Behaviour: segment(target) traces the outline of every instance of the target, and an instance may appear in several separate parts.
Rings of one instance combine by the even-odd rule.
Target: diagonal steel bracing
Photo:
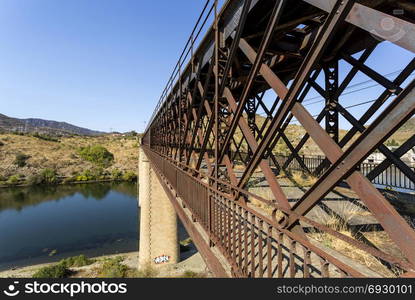
[[[404,178],[415,183],[415,171],[404,156],[415,147],[414,134],[393,150],[384,144],[415,113],[414,81],[409,81],[415,69],[414,56],[393,80],[369,63],[384,40],[415,54],[415,10],[405,3],[389,1],[301,0],[284,1],[246,0],[242,1],[228,1],[219,13],[216,0],[210,6],[208,1],[190,38],[191,44],[183,51],[191,54],[186,68],[181,57],[143,137],[145,151],[168,189],[173,190],[173,202],[182,202],[179,215],[185,219],[187,209],[191,218],[185,224],[199,223],[207,238],[206,247],[198,236],[205,257],[212,257],[209,248],[218,250],[229,264],[233,277],[291,277],[368,276],[311,244],[312,235],[307,226],[341,240],[379,260],[384,267],[400,276],[415,274],[415,233],[409,222],[371,182],[392,166]],[[310,219],[309,212],[324,206],[329,194],[344,195],[337,187],[345,181],[347,192],[356,196],[354,203],[369,213],[389,236],[391,245],[402,253],[397,256],[390,255],[361,234],[361,241],[328,227],[320,220]],[[358,75],[367,76],[384,91],[373,100],[351,105],[343,100],[342,94],[352,88]],[[304,174],[314,174],[320,177],[293,202],[280,175],[290,176],[294,164]],[[365,173],[359,171],[360,164],[375,151],[384,155],[385,160]],[[193,44],[196,33],[201,31],[212,13],[215,21],[196,50]],[[305,153],[310,146],[323,156],[312,164]],[[250,192],[252,184],[270,192],[266,198]],[[403,17],[387,14],[402,6],[408,8]],[[370,105],[359,115],[351,110],[365,102]],[[352,126],[344,135],[341,131],[341,119]],[[314,116],[305,108],[322,102]],[[388,31],[382,22],[386,17],[394,27]],[[313,92],[323,99],[310,102],[309,98]],[[299,139],[293,138],[292,130],[298,130]],[[212,269],[221,270],[216,259]],[[349,201],[345,195],[342,201]],[[345,64],[350,68],[343,70]]]

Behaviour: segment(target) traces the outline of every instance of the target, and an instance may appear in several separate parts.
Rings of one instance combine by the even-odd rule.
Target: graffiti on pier
[[[154,257],[154,261],[156,264],[160,264],[169,262],[170,258],[171,257],[166,255],[162,255],[160,256],[159,256],[155,258]]]

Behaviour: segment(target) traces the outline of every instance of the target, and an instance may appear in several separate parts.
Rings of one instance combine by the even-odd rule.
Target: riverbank
[[[0,184],[0,189],[4,188],[21,187],[27,187],[40,186],[45,185],[43,186],[69,185],[84,184],[105,183],[123,183],[121,182],[137,183],[138,178],[137,177],[134,173],[124,179],[108,179],[80,180],[81,181],[74,180],[70,180],[70,178],[64,178],[64,179],[52,184],[45,183],[39,184],[30,184],[23,180],[20,183],[16,184]]]
[[[72,273],[68,278],[95,278],[100,277],[100,270],[102,270],[103,264],[107,261],[116,259],[130,270],[129,277],[142,277],[145,275],[151,275],[150,277],[164,278],[169,277],[173,278],[186,277],[210,277],[211,275],[199,253],[197,253],[185,259],[181,262],[175,265],[165,265],[151,271],[141,272],[137,269],[139,253],[136,251],[134,252],[130,252],[111,255],[98,256],[92,258],[95,262],[89,265],[78,267],[71,267],[70,269]],[[42,268],[55,265],[57,262],[52,263],[38,264],[19,268],[15,268],[0,272],[0,278],[30,278]]]
[[[83,136],[60,137],[52,140],[46,140],[32,135],[0,134],[0,186],[6,187],[13,186],[63,183],[76,182],[88,182],[105,180],[133,180],[137,174],[139,142],[137,136],[126,136],[122,137],[107,135],[93,137]]]

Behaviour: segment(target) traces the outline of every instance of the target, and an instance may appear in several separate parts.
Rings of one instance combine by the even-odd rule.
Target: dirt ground
[[[210,275],[206,266],[202,258],[199,253],[196,253],[177,264],[173,265],[166,265],[158,267],[156,277],[162,278],[169,277],[182,277],[185,272],[191,272],[204,275],[204,276],[209,277]],[[95,256],[96,262],[90,265],[70,269],[75,273],[70,277],[77,278],[96,278],[98,275],[96,271],[105,259],[108,258],[123,257],[122,265],[123,264],[132,269],[137,269],[139,253],[137,252],[131,252],[119,254],[96,257]],[[0,272],[0,278],[30,278],[38,270],[43,267],[54,264],[55,263],[48,263],[46,264],[39,264]]]

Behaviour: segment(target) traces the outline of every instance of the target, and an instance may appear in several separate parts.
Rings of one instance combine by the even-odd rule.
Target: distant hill
[[[392,141],[400,145],[401,145],[415,134],[415,118],[411,118],[387,140],[390,142]],[[286,136],[294,146],[298,145],[298,144],[306,133],[305,129],[300,125],[290,124],[285,131]],[[312,139],[308,139],[308,140],[300,152],[300,154],[309,155],[323,155],[322,151]],[[274,149],[276,152],[281,153],[286,155],[290,153],[288,148],[285,143],[281,139]],[[265,121],[265,117],[258,115],[256,117],[258,126],[260,129]],[[340,139],[344,137],[347,134],[348,130],[340,129],[339,136],[340,134]],[[239,129],[236,132],[236,140],[240,141],[242,134]],[[357,139],[358,135],[353,136],[355,137],[347,144],[349,145]],[[240,147],[243,151],[247,151],[246,147],[244,144]]]
[[[95,136],[105,133],[80,127],[64,122],[60,122],[33,118],[25,119],[12,118],[2,114],[0,114],[0,131],[7,132],[32,133],[36,132],[40,134],[57,135],[61,135],[65,136],[75,134],[80,135],[91,136]]]

